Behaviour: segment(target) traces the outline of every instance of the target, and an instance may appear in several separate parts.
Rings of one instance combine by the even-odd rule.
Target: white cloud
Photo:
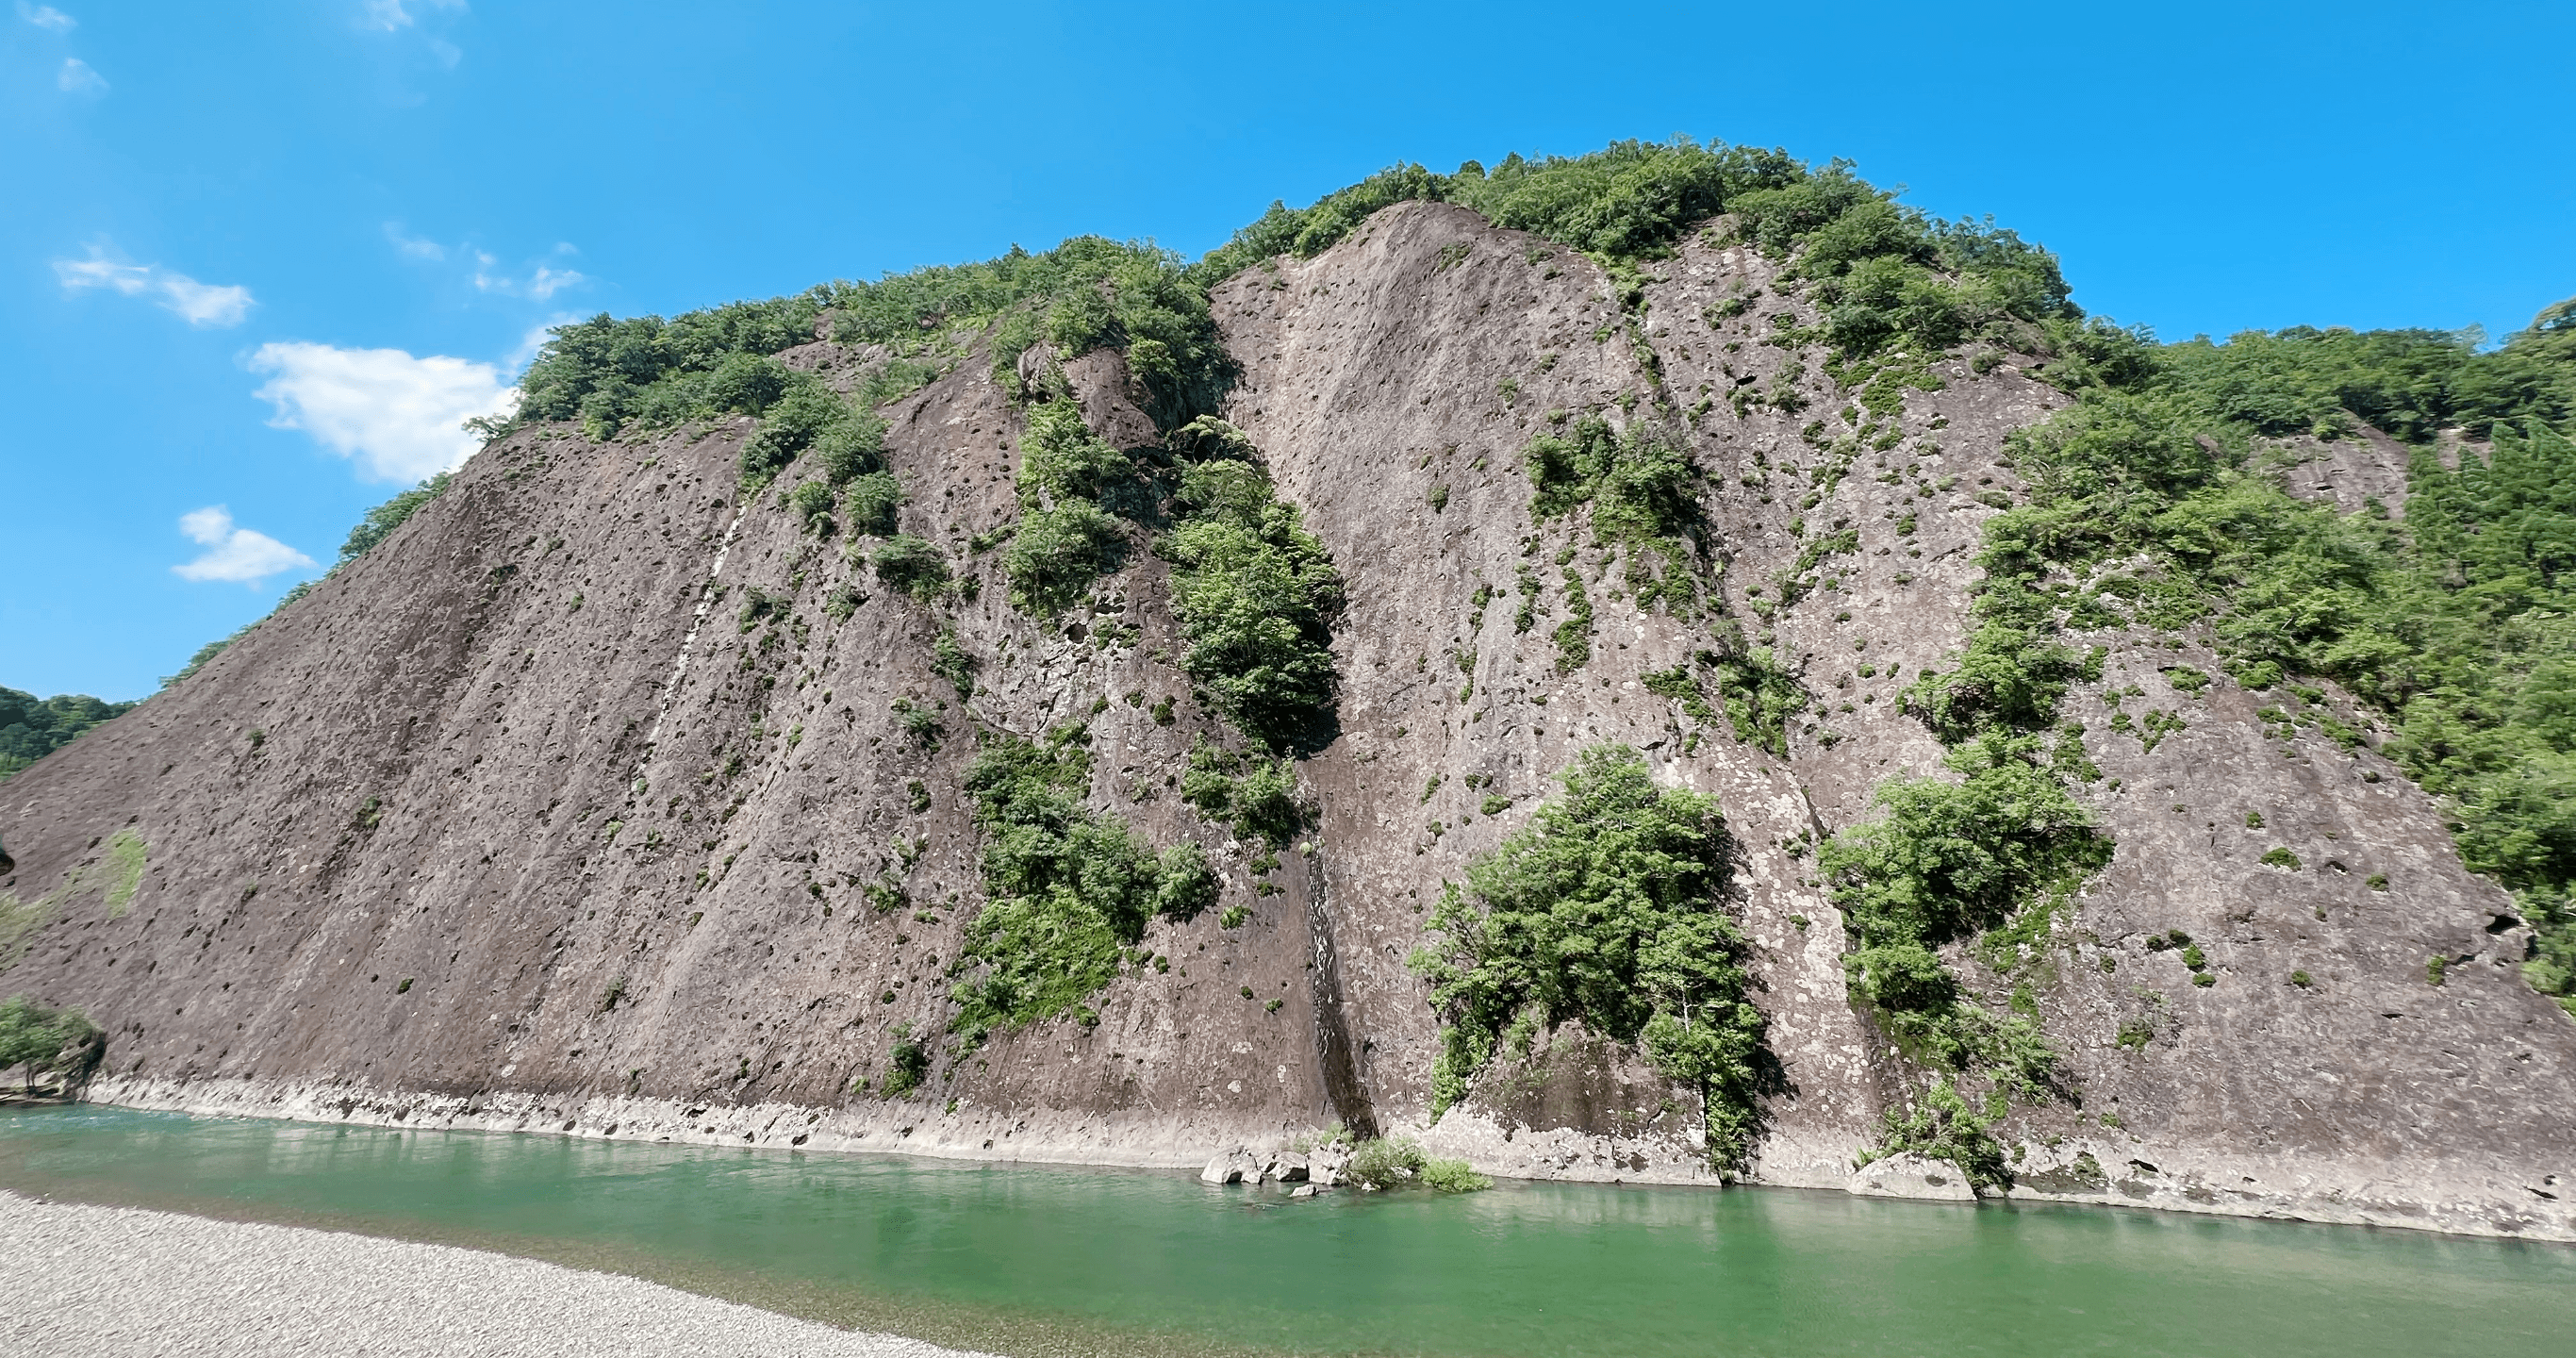
[[[587,281],[586,276],[577,271],[567,270],[556,270],[540,265],[535,271],[527,285],[528,294],[539,301],[550,298],[557,292]]]
[[[416,22],[405,0],[361,0],[359,22],[361,27],[390,32],[411,26]],[[466,0],[426,0],[428,7],[440,9],[449,8],[463,9],[467,7]]]
[[[55,33],[65,33],[77,27],[77,20],[61,11],[45,5],[31,5],[25,0],[18,0],[16,11],[19,17],[27,23]]]
[[[58,278],[68,292],[108,286],[127,296],[142,294],[150,287],[152,270],[146,266],[121,264],[103,257],[100,247],[92,245],[90,258],[86,260],[57,259],[52,262]]]
[[[444,261],[447,254],[446,248],[437,242],[424,238],[408,237],[399,222],[386,222],[383,229],[387,238],[404,258],[432,262]]]
[[[199,327],[229,327],[240,323],[255,300],[249,289],[238,285],[207,285],[181,273],[151,265],[133,265],[110,257],[103,246],[92,244],[87,259],[57,259],[52,262],[59,282],[68,293],[103,288],[125,296],[150,296],[158,304]]]
[[[236,285],[217,286],[201,284],[185,276],[164,271],[156,278],[163,305],[197,326],[228,327],[240,323],[253,300],[248,288]]]
[[[571,269],[556,269],[539,263],[524,281],[505,272],[495,272],[496,258],[487,252],[473,251],[476,267],[471,281],[478,290],[499,295],[547,300],[557,293],[590,282],[587,275]],[[575,253],[570,245],[557,245],[556,254]]]
[[[287,570],[316,567],[316,562],[301,552],[259,532],[237,527],[225,506],[215,505],[189,512],[178,520],[183,534],[209,549],[195,559],[171,568],[182,578],[197,581],[218,581],[250,584]]]
[[[548,301],[561,292],[587,285],[593,279],[576,269],[535,263],[525,277],[500,267],[497,255],[468,243],[450,247],[434,240],[409,236],[400,222],[387,222],[382,226],[387,239],[404,258],[422,263],[441,263],[453,257],[469,268],[468,279],[477,291],[498,296]],[[581,252],[569,243],[557,243],[544,258],[567,259]]]
[[[410,483],[460,466],[482,443],[460,427],[465,419],[515,410],[517,395],[494,365],[445,356],[417,357],[397,349],[346,349],[300,341],[264,344],[249,361],[252,369],[276,375],[254,394],[275,404],[272,426],[303,429],[336,454],[361,460],[374,480]]]
[[[109,83],[86,63],[76,58],[66,58],[60,69],[57,80],[58,88],[65,92],[89,94],[102,94],[110,88]]]

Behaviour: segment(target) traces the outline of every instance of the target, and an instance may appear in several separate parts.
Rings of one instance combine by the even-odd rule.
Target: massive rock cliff
[[[113,1033],[95,1098],[152,1106],[647,1138],[1168,1165],[1325,1125],[1413,1131],[1495,1173],[1711,1182],[1690,1108],[1633,1053],[1569,1026],[1493,1070],[1426,1132],[1439,1023],[1407,961],[1445,884],[1524,823],[1580,749],[1623,741],[1666,783],[1715,794],[1734,844],[1733,899],[1775,1062],[1750,1178],[1841,1188],[1914,1073],[1846,992],[1844,930],[1811,846],[1867,816],[1883,779],[1938,771],[1944,749],[1894,698],[1904,679],[1955,659],[1966,637],[1981,525],[2019,490],[2002,442],[2063,402],[2015,367],[1938,362],[1842,476],[1805,429],[1851,397],[1765,337],[1814,315],[1760,253],[1701,235],[1649,269],[1641,308],[1586,259],[1447,205],[1391,207],[1322,255],[1246,270],[1212,295],[1238,376],[1225,405],[1342,572],[1337,725],[1297,769],[1317,820],[1274,869],[1176,794],[1194,735],[1219,731],[1178,668],[1168,565],[1141,549],[1074,612],[1042,621],[1012,607],[977,536],[1012,521],[1024,391],[977,360],[889,407],[888,461],[911,493],[902,522],[986,586],[935,611],[878,581],[734,474],[748,420],[603,445],[562,424],[524,428],[488,448],[399,532],[163,694],[0,787],[20,938],[2,988],[88,1007]],[[2067,1098],[2020,1108],[2006,1124],[2018,1194],[2576,1240],[2576,1025],[2515,975],[2530,934],[2502,891],[2464,872],[2435,804],[2378,755],[2266,718],[2192,638],[2110,627],[2080,639],[2108,656],[2064,705],[2101,777],[2075,786],[2117,848],[2029,967],[2008,980],[1958,946],[1953,967],[1999,1009],[2016,985],[2063,1056]],[[881,1097],[897,1041],[936,1039],[950,1015],[946,975],[983,897],[965,772],[981,730],[1030,736],[1087,722],[1095,802],[1154,844],[1203,843],[1224,878],[1219,910],[1151,923],[1141,954],[1086,1010],[937,1056],[919,1089]],[[1581,518],[1534,519],[1522,451],[1565,410],[1668,423],[1701,471],[1713,605],[1683,618],[1631,598]],[[1778,742],[1751,741],[1649,685],[1726,632],[1761,633],[1810,700]],[[1115,352],[1062,365],[1090,426],[1123,447],[1156,439]],[[1570,613],[1559,564],[1589,577],[1590,659],[1568,670],[1550,630]],[[781,357],[845,382],[869,356],[822,340]],[[976,668],[971,698],[933,668],[947,627]],[[2114,700],[2179,719],[2124,734]],[[893,708],[899,698],[939,714],[928,740]],[[1549,625],[1515,627],[1524,576]]]

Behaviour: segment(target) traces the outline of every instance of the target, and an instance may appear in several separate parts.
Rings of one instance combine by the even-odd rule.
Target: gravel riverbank
[[[289,1355],[364,1355],[368,1358],[543,1358],[615,1354],[621,1357],[982,1358],[891,1335],[845,1331],[624,1277],[478,1251],[293,1227],[216,1221],[153,1211],[48,1203],[0,1192],[0,1228],[10,1303],[0,1314],[0,1352],[37,1358],[284,1358]]]

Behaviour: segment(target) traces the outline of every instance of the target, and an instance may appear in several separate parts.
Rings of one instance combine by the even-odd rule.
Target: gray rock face
[[[2343,513],[2369,512],[2374,504],[2391,515],[2402,515],[2409,487],[2412,453],[2403,443],[2365,425],[2356,433],[2330,440],[2309,436],[2266,442],[2261,452],[2278,467],[2281,484],[2294,496],[2331,502]]]
[[[1856,1195],[1973,1202],[1978,1197],[1966,1175],[1950,1161],[1904,1152],[1872,1161],[1852,1174],[1845,1185],[1847,1191]]]
[[[1175,795],[1193,736],[1223,731],[1190,697],[1163,564],[1140,546],[1090,603],[1057,620],[1019,614],[976,535],[1012,521],[1019,411],[979,357],[887,410],[905,530],[936,542],[979,592],[936,610],[896,594],[732,475],[745,420],[602,446],[563,426],[523,430],[475,457],[443,499],[179,685],[0,786],[0,834],[18,861],[0,917],[29,918],[4,989],[90,1008],[113,1035],[96,1096],[150,1106],[702,1141],[1201,1168],[1209,1146],[1274,1146],[1324,1124],[1403,1131],[1500,1175],[1709,1183],[1694,1101],[1608,1036],[1565,1028],[1489,1072],[1467,1103],[1425,1129],[1438,1026],[1405,962],[1444,883],[1525,823],[1560,768],[1596,741],[1634,745],[1664,781],[1717,794],[1736,844],[1735,890],[1784,1091],[1767,1104],[1757,1179],[1836,1188],[1920,1076],[1847,1001],[1840,916],[1815,883],[1808,841],[1865,818],[1884,779],[1940,774],[1940,748],[1893,696],[1963,645],[1981,525],[2018,486],[1999,449],[2062,399],[2014,369],[1934,364],[1943,389],[1905,393],[1898,444],[1865,454],[1826,493],[1803,428],[1850,399],[1769,336],[1775,317],[1814,321],[1759,255],[1695,238],[1650,271],[1643,350],[1625,340],[1610,283],[1583,258],[1442,205],[1402,204],[1318,258],[1249,271],[1216,291],[1219,326],[1243,373],[1225,412],[1255,440],[1346,578],[1338,735],[1298,770],[1320,823],[1273,874]],[[2079,788],[2119,848],[2025,976],[1949,959],[1992,1005],[2024,981],[2083,1101],[2025,1110],[1999,1130],[2025,1156],[2018,1193],[2576,1239],[2576,1132],[2576,1027],[2514,974],[2528,936],[2502,893],[2462,870],[2435,805],[2374,753],[2267,735],[2254,694],[2171,682],[2208,652],[2107,631],[2108,671],[2065,704],[2104,780]],[[1128,968],[1076,1016],[1000,1034],[904,1099],[879,1098],[896,1034],[943,1031],[948,969],[981,900],[976,833],[960,786],[978,727],[1029,735],[1087,720],[1100,805],[1158,845],[1201,842],[1225,879],[1219,910],[1151,925],[1144,945],[1171,969]],[[1814,700],[1778,758],[1650,692],[1643,678],[1712,645],[1711,622],[1640,610],[1613,575],[1594,580],[1590,661],[1563,673],[1549,631],[1567,615],[1554,557],[1601,573],[1586,524],[1533,521],[1519,452],[1563,410],[1653,419],[1657,373],[1699,467],[1723,614],[1774,647]],[[1131,444],[1151,435],[1114,354],[1062,365],[1092,426]],[[113,914],[91,873],[120,829],[150,844],[141,890]],[[1813,564],[1826,582],[1784,608],[1772,583],[1822,534],[1848,529],[1856,545]],[[2111,731],[2106,689],[2184,719],[2155,746]],[[932,641],[947,627],[978,667],[971,699],[931,672]],[[912,739],[890,710],[896,699],[947,704],[937,744]],[[1513,627],[1521,567],[1542,576],[1545,626]],[[789,357],[838,381],[865,357],[818,343]],[[2202,947],[2212,985],[2195,984],[2168,940],[2179,929]]]

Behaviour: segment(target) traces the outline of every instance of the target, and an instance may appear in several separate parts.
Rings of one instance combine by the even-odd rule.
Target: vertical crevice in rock
[[[1307,861],[1308,924],[1312,949],[1309,973],[1318,1057],[1325,1093],[1335,1115],[1355,1137],[1366,1138],[1380,1135],[1374,1109],[1360,1075],[1349,1029],[1326,882],[1326,865],[1321,844],[1312,840],[1316,849]]]

